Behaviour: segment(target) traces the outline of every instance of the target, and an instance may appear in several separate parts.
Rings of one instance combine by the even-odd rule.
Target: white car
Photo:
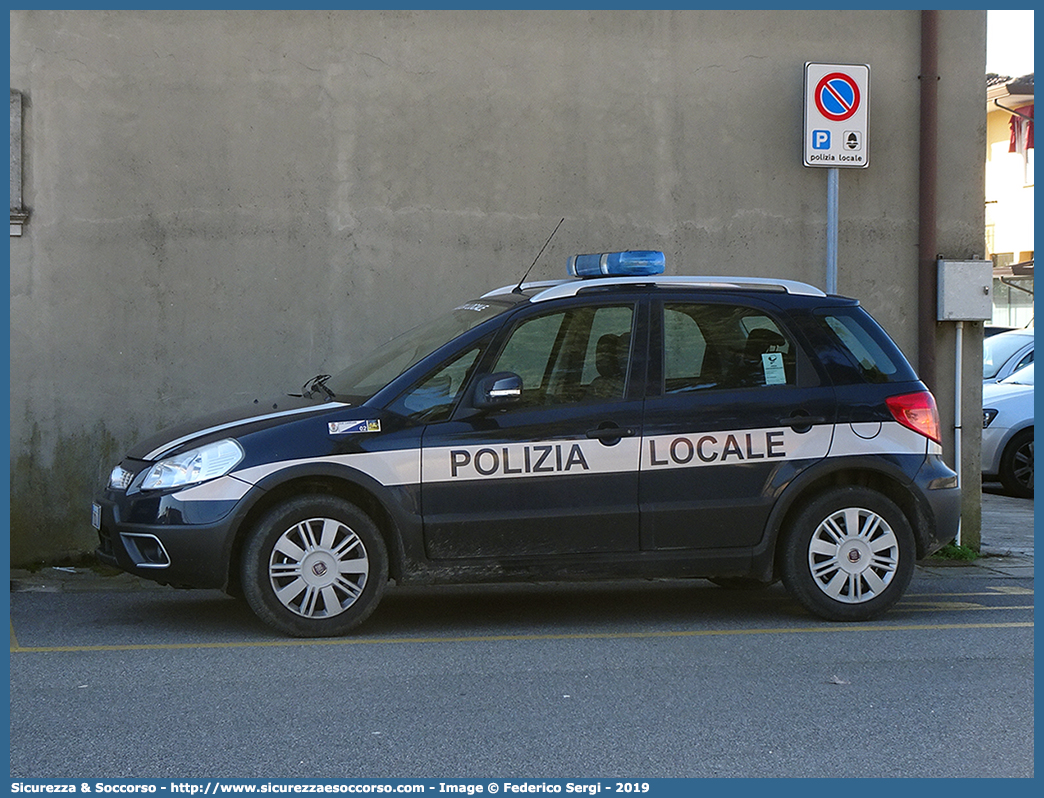
[[[1034,368],[1032,363],[997,383],[985,384],[983,390],[982,470],[984,478],[999,477],[1006,491],[1016,496],[1032,498],[1034,489],[1033,477],[1034,415],[1033,392]]]
[[[983,377],[984,384],[999,382],[1034,361],[1034,328],[1026,328],[1003,332],[984,338]]]

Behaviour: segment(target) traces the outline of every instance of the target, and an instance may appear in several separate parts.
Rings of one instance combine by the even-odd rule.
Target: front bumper
[[[229,561],[236,528],[236,501],[187,501],[176,494],[131,496],[116,491],[107,491],[95,500],[92,514],[99,541],[95,554],[99,561],[146,579],[179,587],[226,589],[229,578]]]
[[[981,470],[984,475],[993,476],[999,475],[1001,457],[1004,449],[1008,442],[1013,436],[1011,428],[997,424],[996,420],[989,427],[983,430],[981,456]]]

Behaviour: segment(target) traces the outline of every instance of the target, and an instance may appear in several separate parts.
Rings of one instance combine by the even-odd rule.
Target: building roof
[[[993,267],[993,276],[996,278],[1013,277],[1028,277],[1032,278],[1034,275],[1034,262],[1033,259],[1019,263],[1003,265],[996,263]]]
[[[1009,93],[1014,94],[1028,94],[1032,96],[1034,92],[1034,73],[1029,74],[1012,80],[1007,84]]]
[[[994,101],[1000,101],[1007,105],[1032,102],[1034,95],[1034,72],[1018,77],[1004,76],[989,72],[986,76],[987,104],[990,109],[995,108]]]

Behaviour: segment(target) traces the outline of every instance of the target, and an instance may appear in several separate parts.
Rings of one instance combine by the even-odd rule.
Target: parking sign
[[[868,119],[869,95],[869,65],[829,64],[806,62],[804,89],[804,165],[814,167],[847,168],[866,168],[869,164]]]

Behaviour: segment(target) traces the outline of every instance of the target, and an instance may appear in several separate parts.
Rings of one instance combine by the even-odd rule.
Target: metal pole
[[[954,470],[957,475],[958,487],[963,490],[962,465],[962,405],[963,357],[963,321],[957,321],[956,325],[955,346],[956,351],[955,362],[955,386],[954,413],[955,417],[954,430]],[[962,545],[961,524],[959,521],[956,539],[957,545]]]
[[[827,178],[827,261],[826,294],[836,294],[838,290],[837,283],[838,237],[839,172],[839,168],[829,168]]]

